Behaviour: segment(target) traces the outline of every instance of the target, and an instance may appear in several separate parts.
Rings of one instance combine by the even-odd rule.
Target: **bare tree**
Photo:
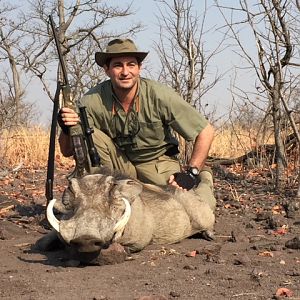
[[[56,65],[58,61],[53,39],[53,36],[49,27],[49,15],[52,15],[57,27],[59,41],[61,42],[63,55],[67,65],[72,92],[74,99],[78,100],[85,91],[99,80],[105,76],[99,68],[95,66],[94,57],[95,51],[101,51],[109,39],[124,36],[128,36],[133,35],[142,28],[140,24],[130,24],[128,28],[122,27],[120,31],[110,29],[109,25],[119,20],[133,14],[130,4],[123,8],[115,7],[109,4],[109,1],[79,0],[64,0],[52,1],[38,0],[33,2],[28,0],[29,6],[29,12],[23,15],[24,22],[23,31],[28,33],[27,45],[24,48],[23,54],[25,58],[24,67],[30,72],[40,79],[46,92],[50,98],[52,98],[51,87],[51,78],[53,81],[53,61]]]
[[[4,7],[1,8],[0,13],[0,60],[2,68],[1,77],[2,86],[3,90],[1,94],[1,116],[2,118],[1,127],[5,125],[3,124],[16,125],[20,124],[22,111],[21,110],[23,103],[24,89],[22,88],[21,79],[20,54],[19,44],[24,35],[19,31],[18,24],[15,24],[11,17],[15,11],[14,6],[4,4]]]
[[[247,63],[255,72],[258,82],[255,82],[256,88],[260,95],[265,95],[269,102],[269,111],[272,116],[275,143],[276,175],[276,179],[275,186],[279,192],[283,190],[285,180],[284,176],[287,163],[283,137],[283,127],[285,116],[289,117],[290,123],[296,135],[299,136],[291,111],[287,103],[287,90],[295,80],[298,81],[297,75],[292,71],[299,65],[292,60],[296,58],[296,54],[291,36],[291,26],[299,26],[294,1],[288,0],[258,0],[253,3],[253,1],[241,0],[238,7],[225,7],[220,5],[218,0],[216,3],[223,15],[226,22],[226,26],[230,29],[232,36],[241,50],[240,55],[245,59]],[[250,31],[253,35],[256,44],[257,56],[253,55],[247,48],[247,44],[243,42],[239,35],[239,31],[245,24],[249,25]],[[243,16],[243,19],[239,21],[234,21],[232,15],[236,12]],[[225,13],[226,9],[231,11],[231,15],[229,18]]]
[[[201,104],[201,100],[204,95],[215,86],[222,76],[217,72],[211,81],[207,80],[209,64],[213,57],[218,54],[221,50],[222,41],[212,50],[205,49],[205,36],[209,34],[210,30],[206,29],[207,1],[203,1],[204,12],[201,18],[197,13],[193,5],[193,0],[175,0],[173,1],[161,0],[156,1],[161,4],[160,13],[158,20],[160,30],[159,39],[155,47],[160,59],[161,67],[160,81],[164,82],[174,88],[189,103],[199,110],[204,109]],[[191,154],[192,144],[184,142],[180,137],[181,143],[181,158],[184,164],[188,160]]]

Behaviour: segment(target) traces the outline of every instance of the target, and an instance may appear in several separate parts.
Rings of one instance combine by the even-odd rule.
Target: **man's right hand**
[[[63,122],[65,126],[72,126],[78,124],[78,123],[80,120],[80,119],[78,115],[73,109],[66,107],[62,107],[59,112],[60,115]]]
[[[78,115],[74,110],[67,107],[64,107],[59,110],[57,121],[62,130],[59,139],[60,150],[65,157],[69,157],[73,155],[73,147],[71,139],[69,134],[69,130],[70,126],[73,126],[77,124],[80,120],[79,116]]]
[[[80,119],[77,113],[72,109],[67,107],[62,107],[64,108],[61,108],[58,114],[57,120],[59,125],[61,128],[63,133],[67,135],[69,134],[69,127],[75,125],[79,122]]]

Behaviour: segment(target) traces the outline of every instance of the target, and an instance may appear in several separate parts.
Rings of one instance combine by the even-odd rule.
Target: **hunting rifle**
[[[57,121],[59,106],[59,98],[61,91],[63,95],[64,106],[75,110],[75,104],[71,96],[71,91],[67,75],[67,73],[64,61],[56,31],[55,25],[52,17],[50,14],[49,19],[58,54],[62,73],[63,81],[58,80],[56,91],[53,103],[53,110],[50,137],[48,160],[46,186],[46,197],[48,203],[53,197],[54,162],[55,154],[55,144]],[[81,177],[84,173],[84,170],[88,168],[86,145],[87,145],[91,164],[94,168],[100,165],[100,158],[93,142],[92,136],[93,130],[89,125],[86,113],[85,107],[79,107],[80,113],[81,125],[69,126],[69,134],[71,137],[74,150],[74,156],[76,163],[76,175]]]

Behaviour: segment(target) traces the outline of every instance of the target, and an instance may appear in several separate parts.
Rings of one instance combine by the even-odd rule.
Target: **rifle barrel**
[[[60,47],[60,43],[57,36],[54,20],[53,21],[52,15],[49,15],[50,24],[52,29],[54,40],[55,38],[55,42],[59,58],[60,64],[61,66],[64,79],[64,84],[65,86],[69,86],[69,82],[68,80],[67,73],[65,65],[63,58],[62,52]]]

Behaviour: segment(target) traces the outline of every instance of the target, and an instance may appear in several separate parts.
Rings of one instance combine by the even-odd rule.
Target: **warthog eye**
[[[111,182],[110,188],[108,194],[110,200],[114,198],[115,198],[116,194],[115,196],[116,192],[116,189],[118,185],[114,182],[112,184]]]
[[[72,188],[70,188],[70,186],[64,190],[62,197],[62,202],[66,209],[72,209],[74,207],[75,201],[75,194]]]
[[[73,184],[69,184],[69,186],[67,188],[68,191],[74,195],[75,193],[74,189],[72,185]]]

